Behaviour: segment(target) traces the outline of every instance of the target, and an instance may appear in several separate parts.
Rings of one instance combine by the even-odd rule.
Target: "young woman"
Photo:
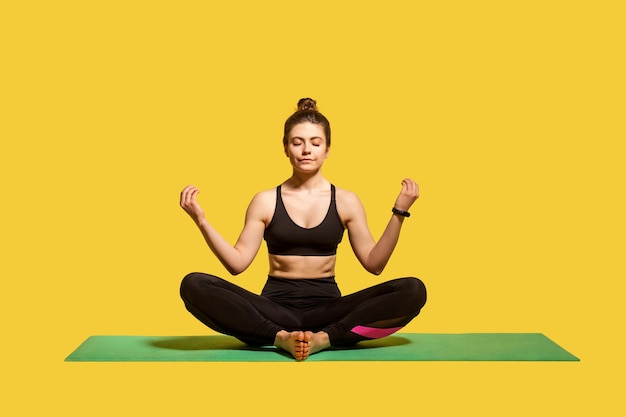
[[[181,296],[187,309],[200,321],[217,332],[231,335],[248,344],[256,346],[272,345],[290,353],[297,360],[304,360],[310,355],[332,346],[346,346],[365,340],[385,337],[397,331],[418,315],[426,300],[426,288],[419,279],[411,277],[395,279],[342,297],[335,281],[336,251],[346,229],[354,254],[366,270],[377,275],[383,271],[397,243],[402,224],[409,215],[408,211],[419,195],[417,183],[410,179],[404,179],[387,227],[376,242],[368,227],[364,208],[355,193],[333,186],[322,174],[322,165],[329,154],[331,139],[330,123],[317,109],[315,101],[307,98],[299,101],[297,111],[285,121],[283,141],[284,151],[292,166],[292,176],[279,186],[256,194],[247,209],[243,229],[234,246],[225,240],[206,218],[197,198],[199,191],[194,185],[185,187],[180,196],[180,204],[197,225],[211,250],[233,276],[243,272],[252,262],[265,238],[269,254],[269,270],[267,282],[259,296],[219,277],[202,273],[191,273],[184,278],[181,285]]]

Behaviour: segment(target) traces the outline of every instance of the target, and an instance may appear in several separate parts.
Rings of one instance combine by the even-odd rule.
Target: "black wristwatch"
[[[400,210],[394,207],[393,206],[392,211],[393,213],[405,217],[410,217],[410,213],[407,211]]]

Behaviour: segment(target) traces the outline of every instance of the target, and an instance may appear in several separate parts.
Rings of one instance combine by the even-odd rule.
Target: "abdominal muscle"
[[[309,256],[275,255],[269,254],[269,275],[274,277],[291,279],[314,278],[322,278],[333,277],[335,274],[334,268],[336,260],[336,255],[326,256]]]

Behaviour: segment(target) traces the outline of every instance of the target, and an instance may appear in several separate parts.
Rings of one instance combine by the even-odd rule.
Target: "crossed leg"
[[[189,311],[207,326],[221,333],[232,335],[249,344],[259,346],[272,344],[278,348],[287,352],[300,361],[333,345],[351,344],[366,339],[382,337],[398,329],[417,315],[425,300],[425,291],[420,281],[413,279],[399,279],[324,303],[314,310],[304,322],[291,311],[283,308],[267,298],[254,294],[220,278],[202,273],[188,274],[181,286],[181,295]],[[321,319],[323,322],[312,323]]]

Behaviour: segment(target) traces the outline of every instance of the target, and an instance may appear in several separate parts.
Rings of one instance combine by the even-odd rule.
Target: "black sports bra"
[[[275,255],[325,256],[336,254],[337,246],[342,240],[344,229],[336,209],[335,188],[331,183],[331,202],[325,218],[319,225],[311,228],[305,228],[298,225],[289,217],[284,205],[281,194],[281,186],[277,186],[275,211],[271,221],[264,232],[264,238],[267,242],[268,252]]]

